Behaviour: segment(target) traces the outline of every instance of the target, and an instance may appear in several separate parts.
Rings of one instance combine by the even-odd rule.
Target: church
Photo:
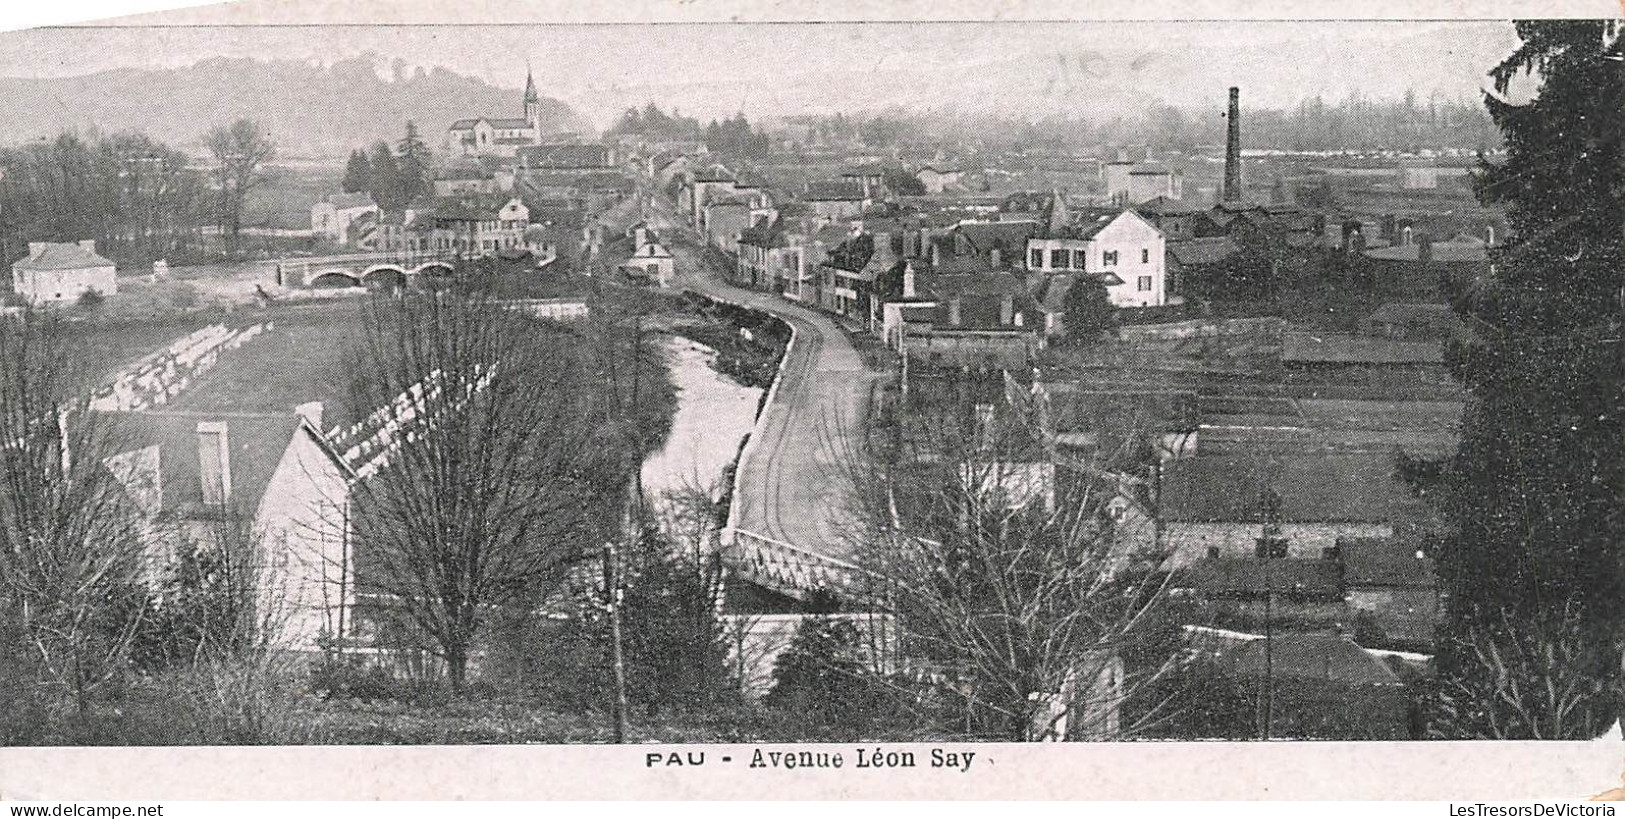
[[[480,117],[456,120],[448,129],[447,146],[452,152],[467,155],[479,155],[514,156],[518,148],[538,144],[542,134],[539,96],[531,74],[527,68],[527,78],[523,102],[524,113],[522,118],[498,118]]]

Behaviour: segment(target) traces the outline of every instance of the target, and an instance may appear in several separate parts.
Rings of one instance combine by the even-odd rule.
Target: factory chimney
[[[1239,202],[1242,198],[1241,174],[1239,104],[1239,87],[1230,87],[1229,92],[1225,169],[1223,181],[1222,202]]]

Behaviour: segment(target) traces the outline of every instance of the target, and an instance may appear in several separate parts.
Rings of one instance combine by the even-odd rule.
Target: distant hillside
[[[185,68],[166,70],[116,70],[75,77],[43,79],[0,78],[0,144],[15,144],[57,134],[65,129],[140,130],[179,148],[196,148],[208,128],[247,115],[265,122],[285,155],[338,156],[380,138],[398,140],[407,120],[415,121],[428,144],[439,151],[447,126],[456,119],[475,115],[513,117],[522,116],[521,89],[496,88],[480,80],[441,69],[397,74],[393,81],[379,77],[372,58],[343,60],[327,67],[302,62],[213,57]],[[572,108],[544,94],[542,112],[544,129],[581,132],[589,127]]]

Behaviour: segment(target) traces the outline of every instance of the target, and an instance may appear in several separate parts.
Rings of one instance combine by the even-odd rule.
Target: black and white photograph
[[[530,7],[455,24],[352,13],[298,25],[299,2],[269,4],[262,25],[200,9],[0,32],[0,745],[19,747],[608,745],[782,747],[790,765],[975,768],[983,744],[1228,742],[1621,741],[1625,663],[1625,24],[1614,18],[1346,19],[1086,19],[1065,3],[1004,19],[674,19],[653,2],[628,0],[608,22],[557,21]]]

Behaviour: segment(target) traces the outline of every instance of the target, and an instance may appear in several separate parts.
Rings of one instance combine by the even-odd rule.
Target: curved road
[[[743,289],[721,282],[720,271],[709,270],[698,249],[690,242],[667,242],[677,261],[677,285],[766,312],[788,322],[796,331],[772,399],[757,422],[752,443],[737,470],[734,516],[736,528],[835,559],[849,559],[851,527],[839,524],[846,501],[850,456],[861,438],[871,387],[882,375],[867,368],[844,332],[824,313],[786,301],[776,295]],[[670,237],[679,229],[670,215],[656,207],[649,220],[658,232]]]

